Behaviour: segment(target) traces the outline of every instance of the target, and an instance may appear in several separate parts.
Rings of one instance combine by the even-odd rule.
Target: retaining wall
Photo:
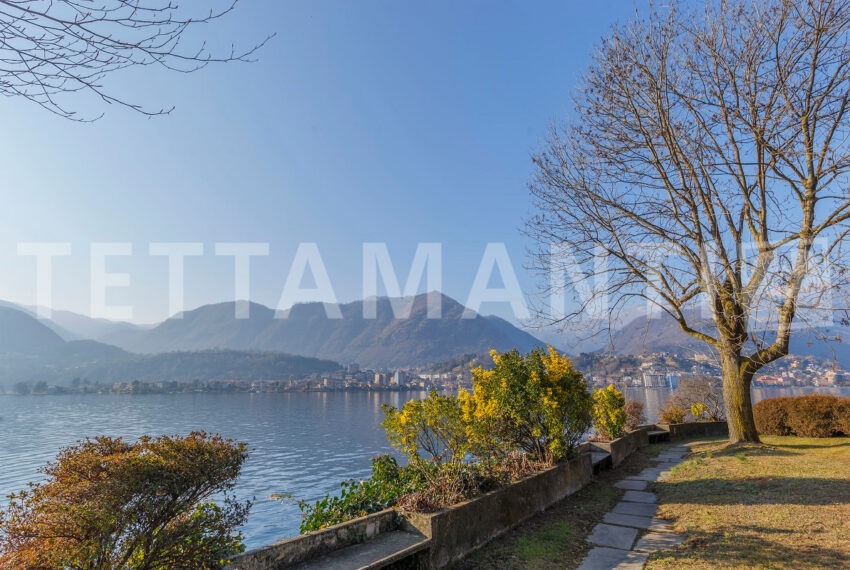
[[[415,513],[401,514],[407,523],[430,539],[429,567],[442,568],[450,565],[494,538],[584,487],[593,478],[590,454],[583,454],[569,461],[555,466],[518,482],[441,511],[429,514]]]
[[[591,446],[609,453],[611,457],[612,464],[611,468],[615,468],[624,460],[636,450],[649,444],[647,429],[641,427],[633,431],[628,433],[623,437],[607,442],[594,441],[590,443]]]
[[[336,550],[371,539],[379,534],[397,529],[399,524],[398,516],[392,508],[313,532],[282,541],[241,554],[230,559],[230,567],[239,570],[266,570],[274,568],[285,568],[323,555]]]
[[[718,421],[714,422],[690,422],[675,424],[659,424],[660,428],[669,431],[671,437],[680,438],[707,436],[728,436],[728,425],[726,421]]]

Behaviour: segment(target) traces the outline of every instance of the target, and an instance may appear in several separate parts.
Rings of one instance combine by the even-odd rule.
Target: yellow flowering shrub
[[[516,449],[523,451],[533,460],[551,463],[569,456],[591,424],[591,398],[584,378],[568,358],[549,346],[546,350],[536,349],[522,356],[517,350],[502,353],[491,351],[494,366],[490,371],[480,367],[473,369],[473,392],[461,391],[458,397],[474,454],[486,461],[496,459]]]
[[[384,419],[382,423],[390,443],[407,456],[411,462],[425,460],[437,463],[460,462],[471,451],[465,424],[458,399],[451,396],[441,395],[432,390],[425,399],[409,401],[400,409],[384,404]]]
[[[625,396],[612,384],[604,388],[593,390],[593,421],[599,438],[605,440],[612,440],[624,436],[627,417],[625,406]]]

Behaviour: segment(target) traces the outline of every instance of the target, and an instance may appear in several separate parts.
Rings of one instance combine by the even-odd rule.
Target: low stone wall
[[[323,555],[329,552],[368,540],[382,533],[397,529],[399,524],[398,516],[393,509],[388,509],[318,531],[308,533],[241,554],[230,559],[230,568],[238,570],[263,570],[285,568]]]
[[[728,436],[728,425],[726,421],[717,421],[713,422],[690,422],[675,424],[659,424],[659,427],[670,432],[671,437],[679,438],[709,436]]]
[[[401,514],[406,522],[431,540],[429,559],[429,568],[442,568],[450,565],[494,538],[585,486],[592,479],[592,468],[590,454],[583,454],[567,462],[558,465],[520,481],[444,510],[432,514],[410,513]]]
[[[616,468],[624,460],[636,450],[649,444],[649,440],[647,430],[642,427],[630,432],[620,438],[607,442],[594,441],[590,443],[591,447],[604,451],[610,454],[612,463],[611,468]]]

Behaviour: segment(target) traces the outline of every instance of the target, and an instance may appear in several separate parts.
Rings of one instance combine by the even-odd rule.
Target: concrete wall
[[[691,422],[676,424],[659,424],[659,427],[670,432],[671,437],[681,438],[686,437],[715,436],[728,436],[728,425],[726,421],[719,421],[717,422]]]
[[[388,509],[318,531],[312,532],[238,555],[230,559],[230,568],[241,570],[257,570],[282,569],[348,546],[373,538],[381,533],[397,529],[399,522],[396,511]]]
[[[430,568],[442,568],[450,565],[499,535],[585,486],[593,478],[590,454],[583,454],[566,463],[560,464],[518,482],[442,511],[430,514],[412,513],[402,513],[407,523],[431,539],[430,554]]]
[[[649,442],[647,430],[641,427],[634,431],[628,433],[623,437],[607,442],[594,441],[590,443],[591,447],[607,452],[611,455],[611,459],[612,463],[611,468],[616,468],[624,460],[635,451],[640,448],[646,446]]]

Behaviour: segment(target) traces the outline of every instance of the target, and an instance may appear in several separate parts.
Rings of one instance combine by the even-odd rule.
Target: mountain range
[[[76,377],[103,382],[133,379],[164,379],[281,378],[339,369],[339,363],[357,363],[366,368],[389,368],[442,362],[464,354],[482,354],[493,348],[500,350],[515,348],[526,351],[543,343],[499,317],[477,315],[447,296],[431,292],[430,301],[441,303],[441,318],[428,318],[428,294],[410,298],[410,316],[396,319],[390,298],[375,298],[375,318],[363,318],[363,301],[340,305],[342,319],[327,318],[322,303],[300,304],[281,314],[257,303],[248,303],[249,318],[235,318],[238,303],[230,302],[203,306],[177,315],[151,328],[94,319],[64,311],[54,311],[51,319],[37,319],[35,308],[0,303],[0,381],[43,380],[64,384]]]
[[[504,350],[516,348],[524,352],[544,342],[503,319],[474,313],[453,299],[437,292],[406,299],[411,304],[408,318],[395,318],[392,299],[382,298],[369,300],[375,303],[375,318],[363,318],[364,301],[340,304],[341,319],[328,318],[321,303],[298,304],[282,314],[257,303],[231,302],[207,305],[182,313],[151,327],[91,318],[65,311],[54,311],[50,320],[36,318],[37,309],[0,302],[0,382],[43,379],[63,384],[76,376],[102,382],[131,379],[168,379],[281,378],[339,369],[340,364],[357,363],[366,368],[388,368],[429,365],[485,354],[490,349]],[[650,318],[638,316],[611,332],[581,341],[582,352],[598,351],[620,355],[658,352],[687,353],[707,352],[706,345],[684,334],[670,317]],[[850,370],[849,328],[838,326],[793,334],[791,353],[835,360]],[[575,335],[548,332],[540,334],[548,341],[567,352],[576,352]],[[441,303],[441,318],[428,318],[428,299]],[[237,308],[250,314],[248,318],[235,318]]]
[[[363,300],[340,305],[342,318],[328,318],[321,303],[297,304],[284,314],[255,303],[249,303],[249,318],[235,319],[236,304],[231,302],[204,306],[171,318],[151,329],[116,332],[99,339],[129,351],[143,353],[157,353],[173,350],[223,349],[277,351],[359,365],[369,368],[412,366],[441,362],[465,353],[485,354],[489,349],[505,350],[515,348],[525,351],[542,344],[538,339],[499,317],[468,314],[465,307],[450,297],[437,293],[428,293],[406,300],[412,304],[409,316],[397,319],[393,313],[391,300],[387,298],[373,299],[376,305],[375,318],[363,318]],[[433,295],[430,300],[441,304],[441,318],[428,318],[428,299]]]

